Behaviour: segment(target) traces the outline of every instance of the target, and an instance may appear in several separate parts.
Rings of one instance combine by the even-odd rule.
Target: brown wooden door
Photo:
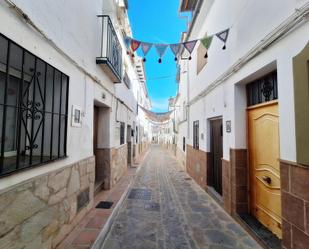
[[[279,156],[279,126],[278,103],[275,102],[270,103],[248,108],[248,124],[249,146],[250,174],[250,196],[251,212],[259,221],[280,238],[282,237],[281,226],[281,188],[280,179]]]
[[[209,171],[210,177],[207,178],[211,181],[209,181],[209,185],[213,187],[216,191],[218,193],[222,196],[222,166],[223,148],[223,144],[222,123],[222,119],[215,119],[217,120],[212,120],[210,121],[210,125],[211,137],[210,135],[211,143],[211,159],[209,167]]]

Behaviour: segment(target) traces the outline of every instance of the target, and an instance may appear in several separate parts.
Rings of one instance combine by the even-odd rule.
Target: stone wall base
[[[303,249],[308,248],[309,242],[309,167],[290,162],[280,161],[281,186],[282,224],[282,247],[286,249]],[[249,189],[248,184],[249,166],[247,162],[247,150],[243,149],[230,149],[230,161],[222,160],[223,172],[223,194],[224,208],[232,215],[244,213],[249,213]]]
[[[35,249],[48,249],[55,248],[72,230],[90,209],[93,205],[94,186],[95,174],[95,161],[93,156],[89,158],[65,167],[59,170],[32,179],[0,193],[0,249],[14,248]]]
[[[207,187],[207,152],[195,149],[192,146],[187,144],[186,149],[187,147],[187,155],[186,162],[187,172],[205,191]]]
[[[280,164],[282,203],[282,233],[283,231],[282,247],[288,249],[290,248],[295,249],[303,249],[308,248],[309,242],[309,167],[295,164],[296,163],[281,161]]]
[[[126,144],[124,145],[123,145],[118,148],[108,148],[98,149],[97,152],[97,158],[96,160],[98,164],[96,168],[100,171],[98,172],[103,172],[103,179],[104,183],[103,188],[107,190],[111,189],[120,179],[126,172],[127,170],[128,164],[127,159],[128,153],[127,148],[127,144]]]

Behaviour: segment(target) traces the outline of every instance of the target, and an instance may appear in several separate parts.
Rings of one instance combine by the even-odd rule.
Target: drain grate
[[[183,179],[186,180],[188,181],[193,179],[189,177]]]
[[[149,189],[139,189],[135,188],[137,189],[132,189],[129,194],[128,199],[133,199],[150,200],[151,198],[151,190]]]
[[[102,201],[98,203],[96,207],[96,208],[103,209],[110,209],[112,207],[113,203],[113,202],[106,201]]]
[[[159,203],[153,202],[149,202],[151,203],[146,203],[144,207],[145,210],[150,211],[155,211],[159,212],[160,211],[160,207]]]

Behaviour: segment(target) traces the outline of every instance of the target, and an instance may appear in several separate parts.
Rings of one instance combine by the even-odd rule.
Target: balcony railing
[[[102,27],[101,50],[101,56],[96,58],[96,63],[100,65],[103,70],[114,83],[121,83],[122,73],[122,49],[116,33],[112,24],[110,17],[107,15],[99,15],[102,19]]]

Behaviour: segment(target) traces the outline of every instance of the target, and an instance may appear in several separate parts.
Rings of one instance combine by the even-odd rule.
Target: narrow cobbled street
[[[126,198],[122,204],[119,212],[106,238],[102,248],[107,249],[137,249],[142,248],[146,249],[159,248],[173,249],[198,248],[260,248],[258,244],[203,190],[184,172],[179,170],[177,162],[168,152],[158,146],[153,145],[144,161]]]

